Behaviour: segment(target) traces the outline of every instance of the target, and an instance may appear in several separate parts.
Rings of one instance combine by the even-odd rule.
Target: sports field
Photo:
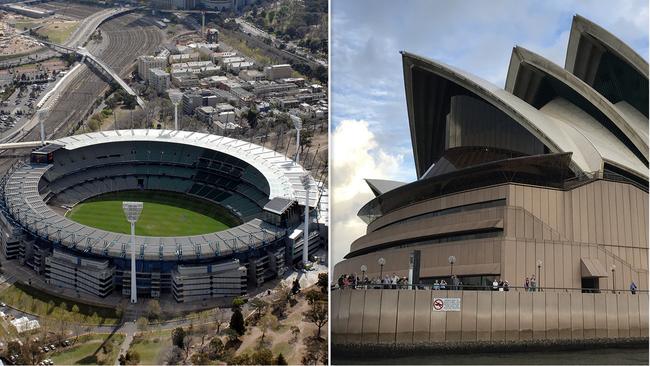
[[[79,223],[108,231],[129,234],[130,228],[122,209],[122,201],[144,201],[143,211],[136,225],[136,234],[144,236],[184,236],[204,234],[227,229],[240,223],[227,210],[210,202],[171,192],[149,191],[128,191],[111,193],[94,198],[78,204],[65,215],[69,218]]]

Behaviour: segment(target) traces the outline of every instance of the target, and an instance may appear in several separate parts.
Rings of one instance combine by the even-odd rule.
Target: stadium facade
[[[214,233],[182,237],[136,236],[136,269],[138,296],[156,298],[168,292],[179,302],[243,295],[248,290],[280,275],[302,259],[304,206],[310,206],[310,235],[306,243],[311,254],[327,240],[327,194],[325,189],[299,165],[281,154],[250,142],[196,132],[161,130],[124,130],[76,135],[56,140],[31,153],[31,161],[16,163],[0,184],[2,211],[0,215],[1,251],[5,259],[17,261],[43,277],[52,289],[67,288],[102,298],[116,291],[130,296],[130,236],[89,227],[73,221],[64,216],[66,210],[78,203],[108,192],[147,190],[176,192],[217,205],[234,217],[239,225]],[[306,189],[309,189],[309,202],[306,202]]]
[[[334,279],[343,274],[361,274],[363,265],[369,278],[385,275],[409,276],[410,263],[414,263],[413,282],[430,283],[444,278],[449,284],[452,270],[466,286],[486,286],[496,279],[508,280],[511,286],[524,286],[525,277],[539,276],[538,285],[543,288],[574,289],[628,289],[633,281],[642,291],[648,288],[648,63],[620,40],[589,20],[574,16],[564,68],[520,46],[513,49],[504,90],[465,71],[406,52],[402,53],[407,106],[415,164],[418,180],[410,183],[376,180],[367,181],[376,197],[360,209],[358,216],[368,224],[366,234],[354,241],[344,260],[335,266]]]

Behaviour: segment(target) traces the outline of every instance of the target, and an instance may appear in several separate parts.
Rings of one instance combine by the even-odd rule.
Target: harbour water
[[[632,365],[649,364],[649,351],[647,347],[632,347],[585,349],[565,351],[544,351],[501,353],[475,353],[465,354],[437,352],[406,352],[402,354],[395,352],[389,355],[374,356],[365,352],[359,355],[339,354],[333,349],[332,363],[339,365],[379,364],[392,365],[419,365],[430,364],[434,365],[451,364],[466,365],[470,364],[479,365],[494,365],[498,364],[511,365],[542,365],[547,364],[570,365],[603,365]]]

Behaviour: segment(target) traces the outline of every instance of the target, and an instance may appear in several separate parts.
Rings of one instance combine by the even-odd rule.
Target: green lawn
[[[114,324],[118,323],[119,319],[116,312],[113,308],[93,306],[81,303],[74,303],[68,300],[51,295],[17,282],[13,285],[0,293],[0,301],[1,301],[15,308],[42,316],[60,319],[64,318],[83,323],[96,324]],[[78,311],[72,312],[74,306],[78,307]]]
[[[137,335],[131,344],[130,350],[138,353],[140,357],[140,364],[145,365],[158,365],[163,363],[165,354],[171,347],[171,330],[150,332]]]
[[[144,236],[182,236],[197,235],[224,230],[238,224],[237,220],[223,208],[203,200],[194,199],[186,195],[168,192],[146,191],[130,191],[111,193],[100,196],[79,204],[66,214],[70,219],[82,224],[109,231],[128,234],[130,230],[130,226],[125,217],[122,208],[122,201],[144,201],[143,211],[136,225],[136,234]]]
[[[124,339],[124,334],[114,333],[116,334],[96,334],[80,337],[76,344],[69,348],[60,350],[51,357],[55,364],[60,365],[89,365],[104,364],[111,365],[115,364],[118,356],[120,347]]]
[[[38,30],[37,33],[41,35],[46,36],[51,42],[58,43],[62,43],[66,41],[72,33],[78,26],[78,22],[74,21],[66,21],[52,24],[48,24]]]

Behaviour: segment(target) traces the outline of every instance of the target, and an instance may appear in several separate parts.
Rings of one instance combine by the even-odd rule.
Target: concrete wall
[[[400,290],[347,290],[334,290],[331,297],[332,339],[334,344],[408,344],[444,342],[508,341],[571,340],[577,341],[599,338],[617,339],[622,338],[648,337],[648,293],[633,295],[629,293],[607,293],[589,294],[577,292],[523,292]],[[461,297],[461,312],[432,312],[433,297]]]

